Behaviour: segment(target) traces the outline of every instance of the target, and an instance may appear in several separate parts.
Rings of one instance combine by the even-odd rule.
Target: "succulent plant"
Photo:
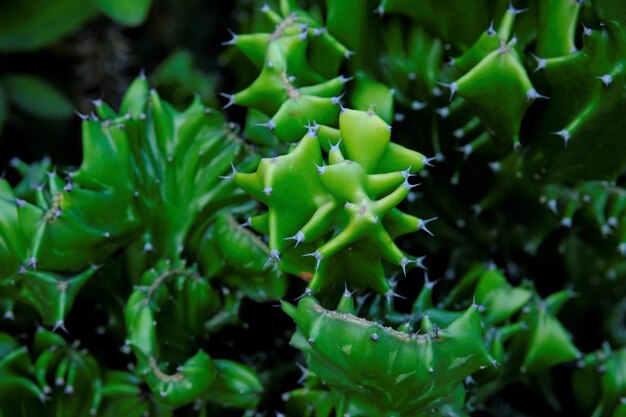
[[[204,15],[193,5],[158,5],[148,14],[152,2],[96,1],[71,8],[73,0],[40,7],[39,22],[47,22],[46,31],[26,14],[36,3],[1,7],[0,49],[14,51],[44,47],[101,12],[123,26],[145,25],[124,34],[124,48],[106,69],[123,78],[136,50],[149,55],[158,47],[168,59],[133,80],[119,103],[111,95],[95,101],[89,110],[81,102],[82,156],[61,161],[38,154],[38,145],[10,160],[0,188],[0,415],[109,416],[284,416],[337,417],[585,415],[596,417],[626,415],[623,368],[626,267],[623,119],[625,6],[618,0],[422,1],[418,7],[409,0],[278,0],[259,5],[246,0],[211,5],[212,10],[235,12],[236,26],[224,37],[220,59],[198,55],[204,37],[190,26]],[[16,54],[6,58],[13,72],[0,76],[0,122],[13,150],[23,134],[37,140],[20,111],[8,113],[9,102],[27,114],[70,115],[68,101],[48,85],[63,85],[63,76],[50,82],[18,73],[26,63]],[[63,90],[84,98],[87,89],[104,87],[81,83]],[[210,27],[224,29],[233,22],[219,16]],[[94,22],[87,31],[96,34],[103,23]],[[216,110],[218,86],[224,108]],[[74,12],[62,19],[63,7]]]

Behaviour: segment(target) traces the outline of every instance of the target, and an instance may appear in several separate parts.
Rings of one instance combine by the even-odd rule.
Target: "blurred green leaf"
[[[73,107],[70,101],[60,93],[57,89],[41,78],[29,75],[19,74],[15,74],[4,77],[3,82],[10,100],[18,107],[24,111],[35,116],[46,118],[64,118],[69,117],[72,113]]]
[[[0,3],[0,51],[22,51],[38,49],[53,43],[73,32],[90,18],[95,15],[97,11],[90,2],[82,0],[21,0]]]
[[[130,26],[137,26],[144,22],[151,5],[151,0],[94,0],[94,3],[99,10],[121,25]]]
[[[196,95],[200,97],[205,104],[212,106],[220,106],[215,94],[216,80],[214,76],[203,72],[197,68],[193,55],[189,51],[183,50],[172,52],[154,71],[150,80],[159,90],[162,94],[173,102],[173,104],[182,106],[187,105]]]

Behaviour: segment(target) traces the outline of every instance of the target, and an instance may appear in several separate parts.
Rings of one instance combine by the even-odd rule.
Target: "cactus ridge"
[[[492,360],[482,340],[480,319],[477,306],[472,306],[447,327],[441,329],[433,325],[426,315],[422,320],[421,332],[412,333],[405,328],[396,330],[354,315],[354,305],[350,294],[344,294],[340,306],[341,310],[327,310],[320,306],[315,298],[308,296],[300,300],[297,307],[283,302],[283,308],[296,322],[299,331],[292,337],[292,344],[305,354],[310,371],[327,383],[334,390],[346,393],[347,400],[369,411],[367,415],[385,416],[392,412],[398,415],[416,416],[429,415],[453,400],[455,407],[462,407],[464,394],[463,381],[470,374],[492,364]]]

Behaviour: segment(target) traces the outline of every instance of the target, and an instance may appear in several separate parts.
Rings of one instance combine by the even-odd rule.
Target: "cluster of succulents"
[[[155,71],[140,72],[117,105],[98,98],[81,118],[82,158],[77,165],[12,158],[0,188],[0,416],[244,416],[379,417],[567,415],[626,416],[625,356],[626,195],[622,186],[626,160],[623,83],[626,60],[626,8],[620,0],[423,1],[418,9],[410,0],[272,1],[258,5],[241,0],[234,7],[244,18],[224,36],[220,61],[236,79],[222,81],[222,109],[215,108],[217,91],[184,51],[173,55]],[[139,26],[147,17],[150,1],[126,9],[116,2],[93,1],[77,20],[102,12],[121,25]],[[3,86],[20,77],[0,78],[0,123],[6,110]],[[16,32],[0,30],[0,49],[9,45]],[[19,82],[8,90],[14,101],[29,84]],[[74,26],[57,26],[58,37]]]

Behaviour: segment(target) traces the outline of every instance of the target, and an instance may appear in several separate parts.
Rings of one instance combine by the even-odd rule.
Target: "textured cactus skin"
[[[314,275],[309,287],[314,293],[344,286],[344,281],[359,288],[371,288],[383,294],[392,289],[385,278],[380,258],[403,267],[420,261],[409,259],[392,241],[399,235],[419,230],[422,226],[420,219],[404,214],[395,208],[408,194],[413,185],[407,179],[422,168],[426,160],[423,155],[390,142],[390,127],[372,111],[343,110],[340,116],[338,130],[321,126],[312,126],[297,146],[286,155],[262,160],[257,171],[253,174],[235,173],[233,178],[237,184],[268,207],[268,213],[252,219],[252,226],[269,235],[270,262],[279,261],[282,254],[289,255],[288,251],[303,254],[302,248],[313,248],[307,256],[314,258]],[[327,162],[322,156],[322,148],[328,152]],[[334,232],[330,239],[326,237],[334,227]]]
[[[132,184],[123,178],[128,178],[131,171],[128,140],[124,132],[114,128],[106,128],[96,121],[84,121],[83,126],[84,159],[80,168],[63,180],[54,170],[47,176],[45,185],[37,189],[34,202],[30,202],[17,197],[5,179],[0,182],[0,208],[2,215],[0,238],[8,252],[2,266],[3,278],[24,269],[41,269],[60,271],[80,268],[104,258],[121,246],[129,242],[137,231],[138,222],[131,209],[133,189]],[[110,170],[117,172],[119,176],[109,175]]]
[[[299,330],[292,339],[292,344],[304,353],[311,371],[336,390],[346,392],[347,407],[359,410],[355,415],[386,416],[417,416],[430,415],[447,407],[462,408],[464,400],[464,391],[462,381],[471,373],[491,365],[492,361],[482,341],[480,319],[477,306],[472,306],[456,320],[444,329],[434,328],[427,316],[422,320],[421,333],[394,330],[360,318],[354,315],[354,306],[350,294],[345,294],[337,311],[325,310],[311,295],[299,301],[297,308],[287,303],[283,303],[283,308],[296,322]],[[343,415],[339,408],[336,413]]]

